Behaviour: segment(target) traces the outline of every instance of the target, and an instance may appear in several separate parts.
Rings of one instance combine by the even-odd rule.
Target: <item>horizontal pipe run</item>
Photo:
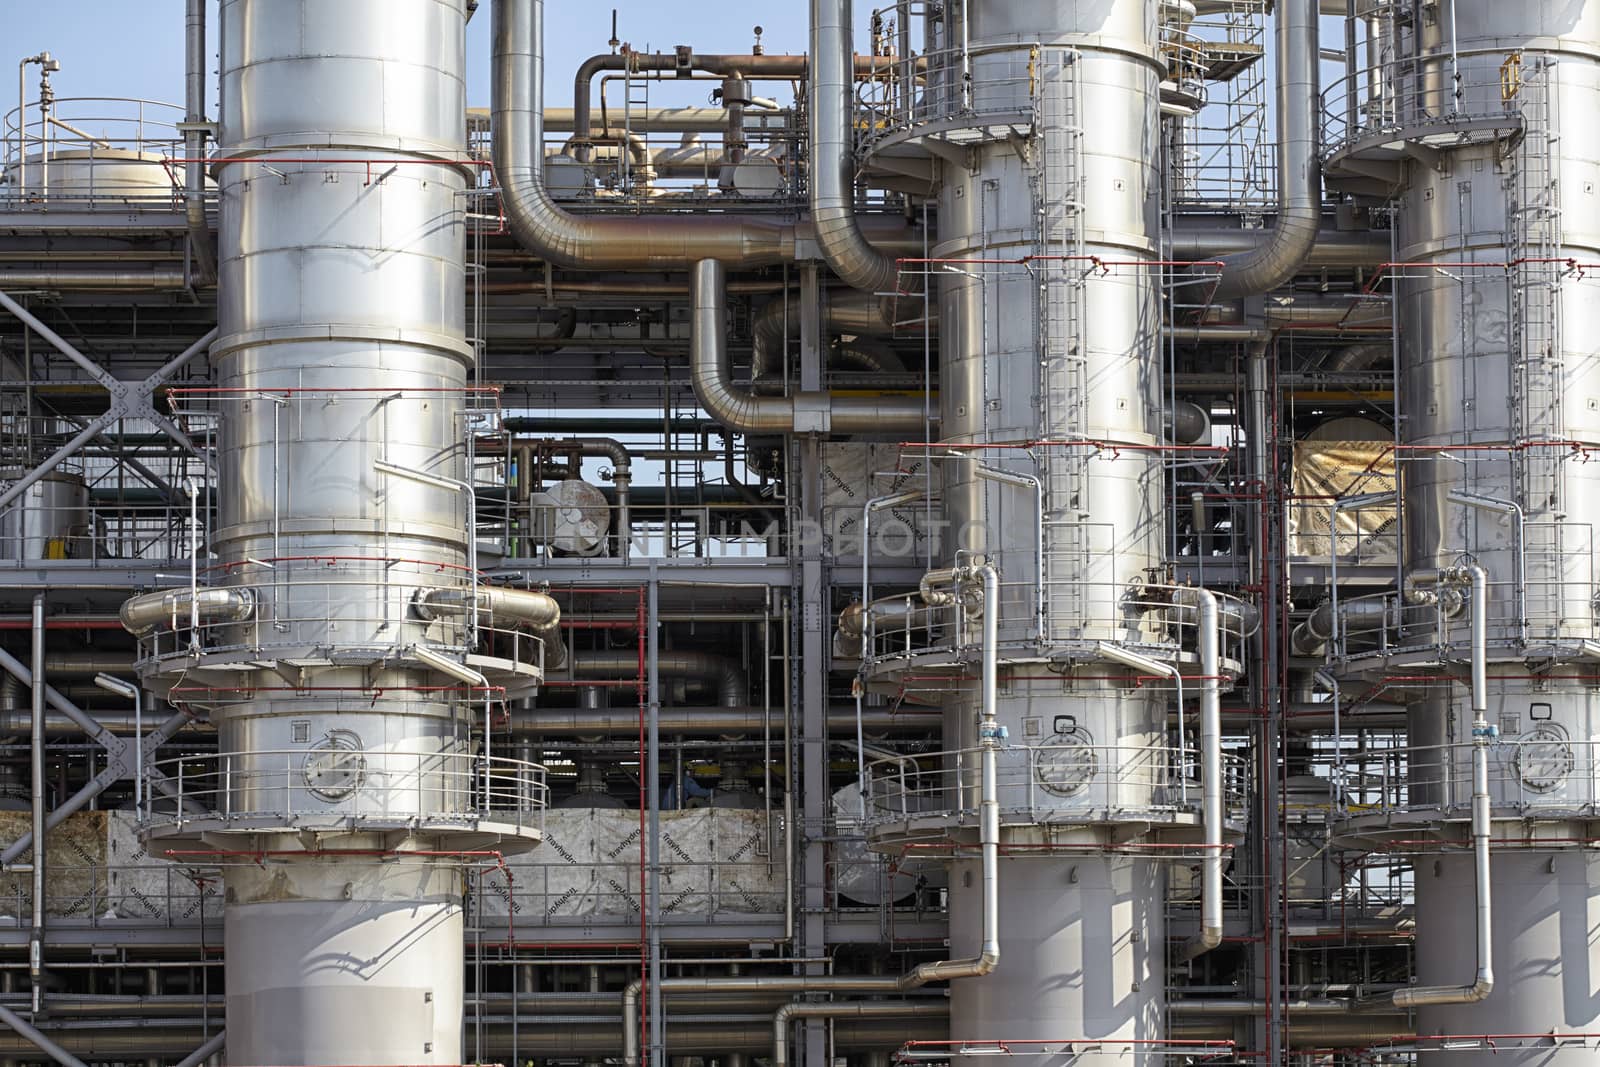
[[[186,289],[190,283],[183,269],[159,268],[138,269],[134,268],[115,269],[58,267],[38,269],[0,269],[0,290],[55,290],[129,292],[155,292]]]
[[[122,605],[119,616],[124,628],[136,636],[148,634],[164,626],[174,630],[195,621],[201,625],[244,622],[252,616],[255,606],[254,593],[242,588],[204,588],[197,590],[186,588],[156,591],[131,598]]]
[[[790,1067],[790,1028],[796,1020],[855,1018],[859,1019],[914,1018],[922,1019],[945,1018],[949,1013],[949,1003],[935,1000],[873,1000],[861,1001],[810,1002],[796,1001],[782,1007],[774,1015],[771,1067]]]

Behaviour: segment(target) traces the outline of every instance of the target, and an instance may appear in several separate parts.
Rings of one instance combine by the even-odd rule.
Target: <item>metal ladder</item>
[[[1083,329],[1089,266],[1085,261],[1084,128],[1081,114],[1082,64],[1075,50],[1043,47],[1036,55],[1034,189],[1040,227],[1038,248],[1040,371],[1038,399],[1040,436],[1054,440],[1087,438],[1088,371]],[[1055,445],[1044,455],[1045,502],[1042,569],[1045,587],[1044,640],[1065,640],[1081,631],[1085,600],[1082,580],[1088,569],[1088,530],[1078,519],[1087,509],[1087,452],[1083,447]]]
[[[631,52],[624,76],[623,142],[616,147],[621,192],[632,193],[635,181],[632,166],[631,146],[633,141],[635,123],[645,129],[649,108],[649,86],[651,79],[649,74],[636,70]]]
[[[1565,440],[1564,381],[1560,315],[1562,279],[1559,187],[1555,162],[1561,136],[1551,89],[1551,62],[1542,59],[1529,76],[1514,89],[1523,118],[1523,134],[1511,156],[1512,172],[1507,181],[1509,286],[1509,388],[1513,443],[1524,444]],[[1552,446],[1523,448],[1511,456],[1513,494],[1530,517],[1560,513],[1564,450]],[[1557,529],[1554,543],[1537,552],[1524,545],[1529,588],[1523,591],[1527,618],[1556,621],[1561,614],[1559,582],[1564,551]]]

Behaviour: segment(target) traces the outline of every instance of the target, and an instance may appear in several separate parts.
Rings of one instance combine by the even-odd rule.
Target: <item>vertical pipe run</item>
[[[998,720],[999,631],[1000,599],[999,571],[991,564],[951,571],[955,582],[981,581],[983,593],[981,706],[978,733],[980,757],[979,840],[981,859],[982,931],[978,956],[922,964],[898,980],[898,991],[915,989],[934,981],[982,977],[993,972],[1000,962],[998,853],[999,833],[997,758],[1004,731]]]
[[[659,640],[659,586],[655,565],[652,561],[647,593],[646,636],[648,721],[645,784],[648,809],[647,855],[648,879],[644,913],[648,922],[649,979],[648,1006],[649,1037],[647,1061],[651,1067],[665,1067],[665,1028],[661,1005],[662,965],[659,922],[660,914],[660,741],[659,718],[660,703]],[[634,1020],[624,1019],[624,1027],[631,1030]]]
[[[1488,748],[1498,731],[1488,723],[1487,632],[1489,593],[1486,570],[1473,563],[1466,566],[1446,568],[1433,573],[1412,571],[1411,578],[1420,584],[1469,585],[1471,602],[1470,639],[1470,672],[1472,723],[1472,765],[1471,836],[1474,858],[1476,969],[1472,980],[1460,986],[1411,986],[1383,995],[1358,998],[1354,1005],[1361,1009],[1410,1008],[1479,1003],[1489,997],[1494,987],[1490,838],[1492,827],[1488,767]]]
[[[205,194],[205,166],[203,160],[205,133],[197,125],[205,122],[206,98],[206,9],[208,0],[186,0],[186,88],[185,173],[186,220],[190,245],[196,268],[194,281],[195,285],[210,285],[216,278],[216,261],[206,217]]]
[[[1184,945],[1183,960],[1190,960],[1221,945],[1223,930],[1223,806],[1221,741],[1219,606],[1215,595],[1205,590],[1196,590],[1199,611],[1198,639],[1202,673],[1201,712],[1202,804],[1204,830],[1201,928]]]
[[[30,770],[31,829],[33,854],[31,868],[31,926],[29,944],[29,969],[32,1013],[36,1016],[42,1009],[43,975],[42,954],[45,920],[46,833],[44,812],[45,800],[45,721],[46,699],[45,656],[45,595],[34,596],[32,607],[32,695]]]

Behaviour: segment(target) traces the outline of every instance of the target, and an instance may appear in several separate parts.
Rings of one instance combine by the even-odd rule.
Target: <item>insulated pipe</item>
[[[658,651],[655,661],[660,677],[700,679],[717,691],[719,705],[726,709],[740,708],[745,702],[748,692],[748,680],[744,668],[734,659],[715,654],[688,650]],[[574,678],[632,679],[638,674],[638,655],[635,649],[606,649],[583,652],[575,655],[567,671]]]
[[[899,271],[896,261],[873,248],[862,233],[855,213],[855,165],[854,142],[855,94],[853,59],[851,0],[810,0],[810,52],[812,59],[808,121],[811,158],[809,197],[816,242],[830,268],[851,287],[875,294],[899,291]]]
[[[49,705],[67,717],[92,739],[99,743],[111,753],[119,756],[126,753],[127,746],[82,709],[68,700],[54,687],[45,685],[45,698]],[[4,649],[0,649],[0,667],[13,675],[25,686],[33,685],[34,672]]]
[[[28,952],[32,1015],[37,1016],[42,1010],[43,988],[43,967],[42,958],[45,917],[45,879],[47,844],[45,825],[45,738],[44,725],[46,705],[45,654],[45,595],[34,596],[32,607],[32,669],[31,690],[32,702],[30,768],[31,776],[30,791],[32,851],[31,874],[31,923]]]
[[[1223,795],[1221,743],[1220,656],[1220,613],[1216,596],[1208,590],[1195,590],[1199,606],[1198,642],[1202,676],[1201,707],[1202,811],[1204,828],[1201,927],[1184,945],[1181,960],[1189,961],[1221,945],[1223,933]]]
[[[1392,345],[1385,342],[1352,345],[1341,350],[1326,361],[1322,368],[1325,372],[1338,373],[1347,373],[1365,370],[1392,359]]]
[[[691,346],[691,378],[696,397],[708,414],[729,429],[741,433],[769,433],[904,434],[924,431],[923,400],[918,397],[875,398],[834,396],[825,392],[803,392],[790,396],[758,397],[733,385],[731,360],[726,337],[726,265],[715,259],[702,259],[691,268],[692,341]],[[498,4],[526,0],[496,0]]]
[[[1357,230],[1341,230],[1333,227],[1330,220],[1325,220],[1304,265],[1309,268],[1350,269],[1373,269],[1390,260],[1393,253],[1389,231]],[[1185,229],[1171,231],[1169,246],[1172,258],[1191,261],[1246,254],[1256,247],[1260,239],[1260,231],[1231,228]]]
[[[119,737],[134,735],[135,717],[131,710],[96,707],[92,713],[92,718],[99,727]],[[56,710],[46,712],[45,730],[48,740],[82,735],[82,729],[74,720]],[[28,733],[30,717],[26,711],[0,708],[0,736],[12,736]],[[211,724],[189,717],[180,731],[189,733],[210,732]],[[49,662],[47,658],[47,674],[49,671]],[[52,809],[51,817],[57,809]]]
[[[491,616],[491,621],[505,620],[526,629],[542,642],[544,653],[544,665],[550,669],[560,668],[566,661],[566,649],[560,633],[560,606],[548,593],[498,586],[478,585],[475,590],[455,588],[433,588],[420,593],[414,602],[418,616],[428,621],[446,617],[471,616],[475,611]]]
[[[913,1001],[896,1001],[793,1002],[776,1011],[773,1020],[773,1039],[771,1067],[789,1067],[789,1040],[791,1024],[797,1019],[838,1018],[863,1018],[942,1017],[948,1015],[949,1007],[947,1002],[935,1000]]]
[[[112,291],[161,291],[187,288],[191,280],[183,270],[159,267],[110,269],[60,267],[37,269],[0,269],[0,289],[38,289]]]
[[[1346,623],[1353,619],[1377,620],[1381,627],[1388,616],[1387,606],[1382,601],[1368,600],[1349,601],[1336,605],[1331,600],[1318,605],[1307,618],[1294,629],[1291,636],[1291,650],[1294,655],[1310,657],[1324,655],[1328,643],[1336,634],[1335,617]]]
[[[195,283],[204,287],[214,284],[217,272],[216,257],[206,216],[204,147],[206,134],[201,126],[206,120],[206,0],[186,0],[186,60],[185,173],[185,204],[189,241],[196,269]]]
[[[874,294],[855,290],[839,290],[828,293],[823,306],[822,321],[824,331],[830,334],[851,334],[859,336],[886,336],[895,333],[895,325],[886,317],[883,301]],[[786,293],[762,305],[751,321],[752,343],[751,377],[758,382],[782,371],[781,353],[791,304]],[[879,368],[886,373],[903,372],[907,369],[896,359],[896,365]]]
[[[122,604],[118,616],[124,628],[136,636],[143,636],[163,626],[176,629],[186,621],[207,624],[244,622],[252,616],[255,606],[254,594],[246,588],[213,588],[160,590],[131,598]]]
[[[771,265],[794,259],[794,227],[767,219],[724,215],[574,216],[558,206],[546,189],[543,168],[543,0],[492,0],[492,156],[508,226],[521,245],[552,265],[598,269],[670,269],[712,257],[743,266]]]
[[[1271,291],[1291,280],[1310,255],[1316,243],[1321,217],[1319,146],[1320,57],[1317,0],[1279,0],[1275,17],[1278,66],[1276,83],[1278,199],[1277,222],[1250,251],[1222,257],[1221,275],[1212,299],[1223,301]]]
[[[1478,1003],[1486,999],[1494,989],[1492,904],[1490,847],[1491,819],[1487,747],[1497,731],[1487,722],[1487,626],[1489,593],[1487,575],[1483,567],[1472,564],[1435,571],[1438,585],[1468,585],[1471,593],[1471,707],[1473,712],[1472,791],[1471,835],[1474,853],[1476,968],[1471,982],[1457,986],[1415,986],[1398,989],[1389,994],[1357,998],[1351,1005],[1360,1011],[1391,1006],[1403,1010],[1429,1006]]]
[[[592,710],[541,707],[530,713],[512,712],[510,727],[511,734],[552,738],[603,736],[637,736],[638,708],[634,706]],[[718,707],[663,707],[656,713],[660,732],[667,735],[700,735],[714,737],[761,732],[768,715],[768,708],[749,706],[722,706]],[[891,710],[887,708],[865,708],[861,720],[864,730],[876,734],[894,731],[937,731],[942,715],[935,709]],[[826,726],[831,737],[855,737],[857,724],[856,710],[842,706],[828,709]]]

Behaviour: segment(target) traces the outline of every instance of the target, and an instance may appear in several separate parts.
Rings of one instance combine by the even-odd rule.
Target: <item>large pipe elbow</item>
[[[812,0],[810,13],[811,91],[808,119],[811,150],[810,203],[815,238],[826,262],[845,283],[869,293],[894,292],[900,288],[898,262],[874,249],[863,234],[856,215],[854,189],[854,70],[850,0]]]
[[[1275,18],[1277,52],[1279,59],[1276,93],[1277,124],[1278,210],[1275,225],[1248,251],[1222,257],[1221,275],[1213,299],[1232,300],[1270,291],[1290,281],[1310,257],[1316,245],[1320,222],[1321,194],[1318,123],[1320,59],[1317,0],[1280,0]]]
[[[428,590],[415,599],[416,614],[425,621],[447,618],[457,618],[471,615],[474,598],[479,612],[490,618],[527,631],[540,640],[544,648],[544,659],[546,668],[559,668],[566,663],[566,650],[560,631],[561,612],[558,602],[547,593],[497,586],[480,585],[474,590],[459,588],[441,588]]]
[[[837,397],[825,392],[807,392],[785,397],[761,397],[733,385],[732,363],[727,341],[726,304],[726,265],[715,258],[696,261],[691,270],[691,381],[699,403],[711,417],[733,431],[743,433],[771,433],[900,434],[921,432],[926,422],[922,399],[915,397]]]

